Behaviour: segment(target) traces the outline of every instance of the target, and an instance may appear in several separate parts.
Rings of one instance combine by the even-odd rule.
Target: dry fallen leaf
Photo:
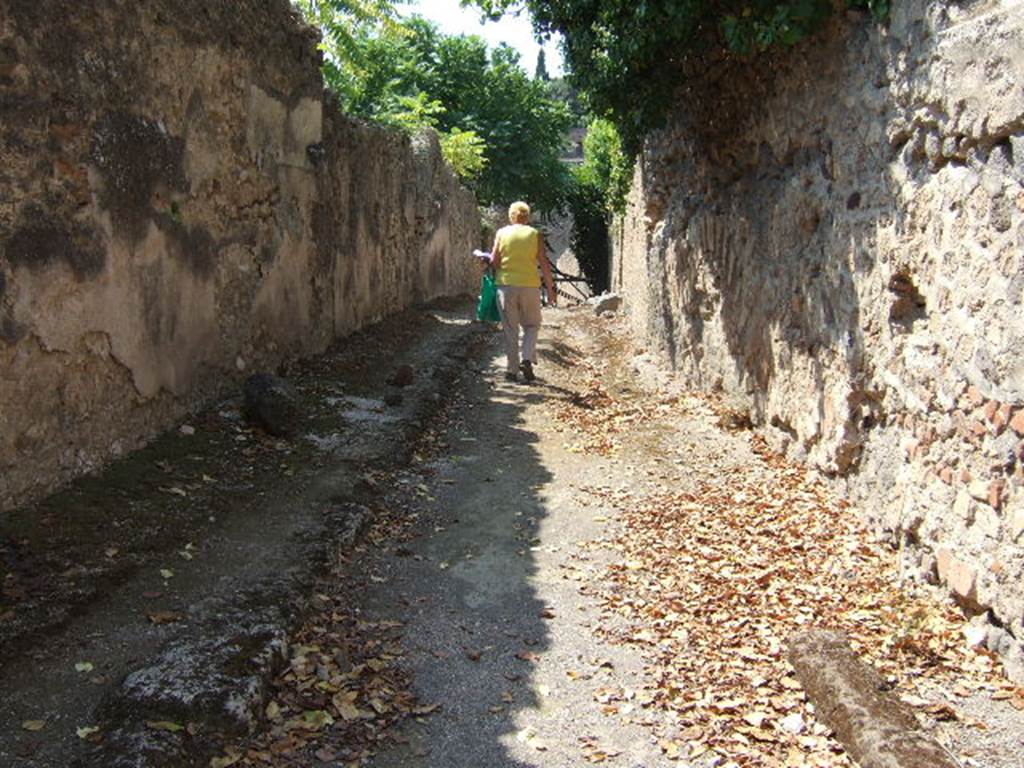
[[[183,619],[183,615],[177,612],[164,610],[147,613],[147,617],[150,622],[156,625],[160,625],[177,622]]]
[[[533,728],[527,728],[518,732],[516,737],[518,741],[527,745],[537,751],[546,751],[548,747],[546,743],[539,737]]]
[[[683,485],[671,479],[642,488],[581,487],[595,504],[615,510],[616,529],[583,548],[603,551],[610,562],[603,573],[584,580],[580,591],[598,602],[602,616],[594,625],[599,636],[610,643],[630,646],[643,655],[652,694],[640,706],[666,713],[666,721],[684,721],[682,729],[651,724],[665,751],[690,759],[708,752],[766,765],[832,765],[837,744],[809,718],[803,735],[782,733],[771,726],[801,712],[805,693],[785,661],[783,639],[828,615],[833,627],[847,633],[884,675],[912,689],[899,689],[899,696],[911,695],[916,681],[945,679],[958,695],[972,695],[995,666],[964,650],[959,631],[960,619],[947,608],[903,592],[893,575],[892,555],[872,541],[826,483],[804,468],[777,458],[752,436],[756,457],[745,462],[744,471]],[[582,436],[577,445],[590,453],[612,454],[645,404],[615,402],[595,369],[584,373],[592,379],[571,406],[561,405],[555,414]],[[603,712],[635,717],[613,690],[599,690],[595,696]],[[799,739],[799,758],[789,753],[789,738]],[[637,471],[651,477],[660,471],[639,465]],[[948,718],[954,713],[939,709],[932,714]]]
[[[100,733],[100,728],[96,726],[84,726],[76,728],[76,734],[79,739],[90,741],[94,740]]]
[[[173,732],[180,732],[185,730],[185,727],[177,723],[169,721],[146,721],[146,726],[152,729]]]
[[[286,722],[284,726],[286,731],[297,730],[317,731],[328,725],[332,725],[335,721],[330,714],[323,710],[311,710],[302,713],[299,717],[294,718]]]

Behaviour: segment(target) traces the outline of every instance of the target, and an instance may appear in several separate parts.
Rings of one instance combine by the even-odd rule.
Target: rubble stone
[[[594,307],[594,313],[598,315],[617,311],[622,303],[622,298],[618,294],[612,293],[605,293],[598,296],[590,298],[587,303]]]
[[[976,571],[969,565],[959,558],[949,548],[940,548],[937,553],[937,565],[940,578],[959,599],[974,603],[976,596]]]
[[[246,380],[244,388],[244,408],[246,416],[253,422],[271,435],[283,437],[293,435],[298,426],[301,416],[296,392],[289,382],[277,376],[265,373],[252,375]]]

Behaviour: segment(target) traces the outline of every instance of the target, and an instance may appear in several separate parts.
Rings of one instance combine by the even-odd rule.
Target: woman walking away
[[[499,305],[503,326],[505,349],[507,358],[506,379],[516,381],[520,371],[527,382],[535,381],[536,345],[541,323],[540,268],[550,304],[554,306],[557,300],[550,264],[544,252],[543,235],[529,225],[530,209],[525,202],[514,202],[509,209],[510,225],[497,230],[491,261],[495,270]],[[519,344],[520,325],[523,331],[521,355]]]

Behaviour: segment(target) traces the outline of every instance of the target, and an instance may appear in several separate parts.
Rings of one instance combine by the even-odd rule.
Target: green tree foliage
[[[534,75],[535,80],[550,81],[551,79],[546,66],[546,55],[544,50],[542,47],[538,52]]]
[[[567,200],[573,222],[572,247],[583,272],[594,291],[599,292],[609,287],[610,248],[609,227],[613,213],[623,209],[630,180],[631,161],[623,151],[621,139],[614,124],[605,119],[594,119],[588,126],[584,144],[584,161],[573,171],[573,180]]]
[[[587,113],[576,88],[564,77],[559,77],[548,80],[548,95],[554,102],[565,104],[573,118],[573,126],[585,126]]]
[[[487,166],[476,181],[475,189],[481,202],[505,204],[514,199],[526,199],[541,209],[552,209],[564,196],[567,172],[559,160],[571,117],[567,108],[549,98],[545,82],[532,80],[520,66],[518,54],[506,45],[489,51],[482,38],[470,36],[422,38],[414,35],[414,42],[421,54],[420,67],[414,87],[425,91],[445,105],[447,112],[441,117],[439,127],[446,132],[454,127],[473,131],[486,142]]]
[[[320,47],[325,55],[324,73],[328,85],[337,90],[345,70],[358,68],[365,62],[364,51],[358,38],[369,28],[384,28],[394,31],[397,27],[396,7],[404,0],[293,0],[308,21],[321,30],[323,41]]]
[[[441,135],[441,146],[445,157],[459,176],[467,180],[477,178],[487,167],[486,144],[482,138],[472,131],[464,131],[456,127],[449,132]]]
[[[574,84],[579,88],[593,114],[611,119],[617,126],[631,154],[638,148],[646,132],[661,122],[673,95],[666,83],[678,81],[683,61],[694,54],[720,47],[748,57],[773,46],[793,45],[820,27],[833,11],[833,0],[524,0],[539,35],[563,34],[565,58]],[[523,5],[523,0],[475,0],[474,4],[493,17]],[[879,18],[887,13],[889,0],[850,0],[851,4],[867,8]]]
[[[575,178],[567,196],[567,207],[572,216],[573,226],[571,238],[571,246],[582,272],[593,292],[598,293],[608,289],[611,254],[609,231],[609,213],[606,207],[604,190],[595,185]]]
[[[623,150],[622,141],[615,125],[606,119],[596,118],[589,123],[583,145],[584,160],[574,173],[579,182],[600,191],[603,206],[607,212],[621,211],[630,182],[632,164],[630,159]]]
[[[504,45],[490,51],[484,39],[473,36],[445,36],[431,23],[419,17],[400,21],[388,16],[386,23],[353,23],[346,27],[349,37],[345,48],[336,47],[333,36],[325,38],[325,81],[337,93],[346,112],[409,131],[431,126],[441,134],[442,149],[455,170],[473,187],[482,204],[506,204],[514,199],[526,199],[541,210],[554,208],[564,199],[568,173],[558,160],[571,119],[568,109],[548,96],[546,83],[534,80],[520,66],[517,52]]]

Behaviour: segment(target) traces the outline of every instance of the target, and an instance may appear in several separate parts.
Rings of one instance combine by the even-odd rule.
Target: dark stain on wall
[[[14,81],[13,74],[18,63],[19,59],[17,50],[13,44],[5,41],[0,43],[0,86],[5,87],[14,85]]]
[[[21,340],[27,333],[27,329],[23,324],[16,322],[13,318],[5,313],[0,319],[0,340],[9,344],[15,344]]]
[[[206,229],[199,227],[188,228],[171,214],[162,213],[154,215],[153,220],[167,239],[169,254],[178,261],[184,264],[197,276],[208,279],[212,277],[216,264],[216,257],[218,250],[217,242]]]
[[[301,15],[288,0],[234,0],[228,3],[210,2],[206,0],[152,0],[148,4],[153,10],[155,20],[170,27],[189,45],[196,48],[213,44],[231,56],[250,55],[251,50],[262,53],[253,63],[257,80],[274,80],[260,75],[264,73],[284,74],[289,83],[297,86],[303,96],[319,97],[323,89],[319,71],[322,56],[318,50],[319,36],[313,28],[303,22]]]
[[[118,112],[109,114],[97,123],[91,153],[93,162],[104,178],[104,188],[100,197],[101,204],[112,214],[115,228],[133,242],[141,240],[145,235],[149,220],[153,217],[153,199],[154,195],[187,191],[187,181],[183,168],[184,152],[184,139],[169,135],[159,123],[137,116]]]
[[[29,203],[22,209],[17,228],[3,243],[2,253],[12,267],[23,267],[37,271],[62,262],[69,266],[77,280],[82,281],[95,278],[104,270],[106,256],[105,250],[96,232],[82,225],[68,226],[49,214],[37,203]]]

